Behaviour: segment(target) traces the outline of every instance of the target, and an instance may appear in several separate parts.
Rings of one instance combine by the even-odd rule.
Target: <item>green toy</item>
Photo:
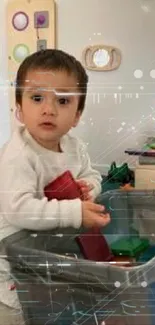
[[[127,163],[125,163],[118,167],[116,166],[116,162],[113,162],[111,165],[110,170],[108,172],[108,177],[109,181],[116,182],[123,184],[124,184],[135,181],[134,180],[134,175],[133,171],[130,170]]]
[[[155,143],[152,143],[148,145],[150,149],[155,149]]]
[[[130,237],[126,238],[122,238],[117,241],[112,243],[111,245],[111,249],[114,255],[119,256],[119,255],[135,257],[150,246],[149,241],[148,239],[136,237]]]

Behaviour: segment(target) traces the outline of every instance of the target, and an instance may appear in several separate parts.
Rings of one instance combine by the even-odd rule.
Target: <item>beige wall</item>
[[[155,68],[155,44],[154,40],[155,20],[155,2],[150,0],[145,1],[125,0],[57,0],[58,28],[57,33],[58,47],[75,54],[78,59],[81,59],[81,53],[84,47],[90,44],[96,44],[101,43],[118,46],[122,52],[122,63],[119,70],[111,72],[89,72],[90,84],[86,110],[83,121],[75,133],[81,135],[89,145],[89,149],[94,162],[102,165],[108,163],[115,159],[119,162],[129,158],[123,154],[124,148],[135,145],[140,145],[148,134],[152,134],[155,129],[154,113],[152,108],[155,107],[154,93],[155,89],[154,79],[150,78],[150,71]],[[143,72],[143,77],[139,79],[134,78],[134,71],[140,68]],[[92,98],[92,93],[99,94],[99,102],[96,94],[96,100]],[[116,93],[121,93],[116,100],[113,95]],[[117,90],[120,85],[123,90]],[[133,97],[128,99],[128,93]],[[132,158],[129,163],[133,164]],[[144,90],[139,88],[144,86]]]

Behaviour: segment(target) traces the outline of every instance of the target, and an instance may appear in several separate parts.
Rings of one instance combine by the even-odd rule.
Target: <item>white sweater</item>
[[[100,193],[101,187],[101,177],[98,172],[91,168],[90,160],[85,150],[85,146],[76,138],[69,135],[63,137],[60,144],[63,152],[59,153],[46,149],[39,145],[22,126],[14,133],[10,142],[6,144],[1,156],[0,163],[0,208],[3,225],[8,228],[7,232],[11,233],[18,229],[44,230],[59,227],[66,227],[71,226],[78,229],[81,225],[82,218],[81,199],[59,201],[55,199],[48,201],[44,194],[44,187],[64,172],[69,169],[75,179],[84,179],[96,186],[92,192],[94,198]],[[3,237],[0,230],[0,238]]]
[[[66,227],[70,226],[76,228],[81,227],[82,216],[81,200],[79,198],[72,200],[65,200],[59,201],[55,199],[48,201],[44,194],[44,187],[60,175],[66,170],[70,170],[75,179],[83,179],[93,184],[94,188],[91,194],[94,198],[101,192],[101,175],[91,167],[90,160],[84,145],[76,138],[66,134],[61,140],[60,144],[62,151],[61,153],[51,151],[42,147],[35,141],[24,127],[19,127],[13,135],[10,141],[6,144],[2,150],[0,160],[0,240],[22,229],[43,230],[59,227]],[[0,270],[2,270],[2,265],[0,262]],[[10,305],[10,302],[4,302]]]

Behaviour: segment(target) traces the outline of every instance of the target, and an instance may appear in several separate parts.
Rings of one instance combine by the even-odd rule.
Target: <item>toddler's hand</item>
[[[94,202],[83,201],[82,204],[82,220],[83,226],[87,228],[96,227],[103,227],[107,225],[110,221],[110,216],[108,213],[104,214],[105,207],[101,205],[93,203]]]
[[[91,201],[92,199],[91,194],[90,196],[90,192],[94,187],[94,185],[89,183],[84,180],[78,180],[76,181],[79,187],[81,192],[82,192],[83,200],[87,201]]]

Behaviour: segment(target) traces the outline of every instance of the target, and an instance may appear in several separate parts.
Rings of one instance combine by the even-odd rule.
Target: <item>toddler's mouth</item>
[[[50,128],[55,128],[56,126],[56,125],[50,122],[44,122],[40,124],[41,127]]]

